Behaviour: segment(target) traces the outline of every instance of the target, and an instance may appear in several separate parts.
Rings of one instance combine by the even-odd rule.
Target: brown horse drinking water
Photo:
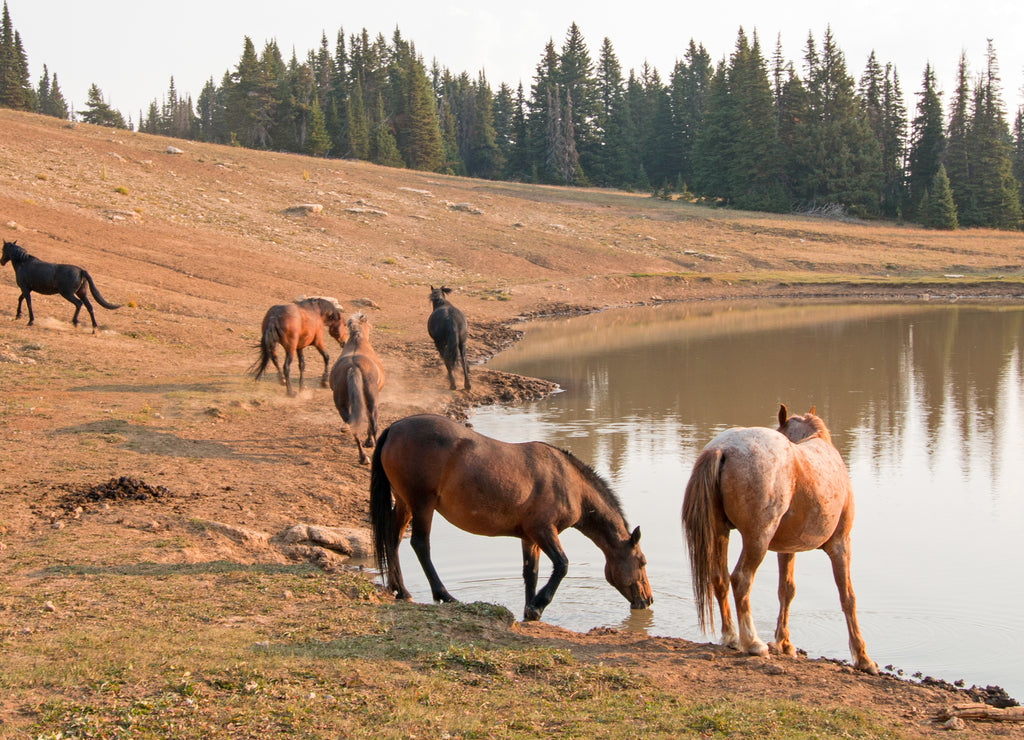
[[[369,341],[370,324],[364,314],[359,313],[349,318],[347,325],[348,338],[343,349],[330,374],[330,383],[336,408],[353,435],[359,454],[359,462],[365,464],[369,461],[364,449],[373,447],[376,439],[378,422],[377,403],[378,394],[384,384],[384,370]],[[365,430],[365,441],[359,442]]]
[[[98,291],[89,273],[76,265],[45,262],[31,255],[15,242],[4,241],[0,258],[0,266],[11,262],[14,269],[16,282],[21,291],[18,301],[15,319],[20,319],[22,312],[22,302],[26,304],[29,316],[28,326],[34,325],[34,317],[30,293],[34,291],[46,295],[59,294],[75,306],[72,323],[77,328],[79,312],[84,304],[90,316],[94,335],[98,329],[95,315],[87,293],[87,289],[100,305],[106,309],[115,310],[121,306],[106,302]]]
[[[776,647],[784,654],[795,655],[788,628],[789,607],[794,595],[794,553],[821,548],[830,559],[848,629],[850,648],[856,668],[876,675],[878,666],[868,657],[856,618],[855,599],[850,578],[850,532],[854,515],[853,493],[847,470],[824,422],[813,413],[790,417],[784,405],[779,408],[779,430],[764,428],[732,428],[716,436],[699,455],[686,489],[682,512],[691,566],[694,593],[701,629],[713,621],[712,592],[717,600],[722,620],[722,643],[751,654],[766,655],[769,647],[758,638],[750,611],[749,594],[754,574],[769,549],[778,553],[780,609],[775,634]],[[729,534],[737,528],[742,536],[742,551],[730,578],[727,561]],[[730,580],[736,605],[737,633],[728,604]]]
[[[346,338],[339,305],[334,298],[310,297],[287,304],[272,306],[267,312],[262,322],[260,342],[257,346],[260,351],[260,357],[248,370],[258,381],[272,361],[277,371],[280,383],[286,386],[288,396],[295,396],[290,380],[290,370],[292,361],[297,355],[299,367],[299,390],[303,387],[305,363],[302,352],[304,348],[312,345],[318,350],[324,361],[324,369],[321,381],[323,388],[328,386],[329,356],[324,345],[323,334],[325,328],[339,344],[344,345]],[[276,347],[279,343],[285,350],[283,371],[276,354]]]
[[[442,416],[420,415],[403,418],[384,430],[372,457],[370,507],[377,562],[389,590],[399,598],[411,599],[402,578],[397,549],[404,529],[412,521],[411,544],[426,575],[435,601],[455,601],[441,582],[431,561],[429,538],[434,511],[462,530],[484,536],[513,536],[521,538],[526,599],[524,620],[538,620],[567,572],[569,563],[557,535],[568,527],[575,527],[600,547],[606,558],[605,577],[637,609],[646,608],[653,601],[645,570],[646,561],[639,547],[640,529],[629,530],[618,500],[601,476],[567,452],[540,442],[514,444],[493,440]],[[553,573],[540,591],[536,591],[541,550],[553,561]]]

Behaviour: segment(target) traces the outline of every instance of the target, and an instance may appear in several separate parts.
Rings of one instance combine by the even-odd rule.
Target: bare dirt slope
[[[912,228],[723,212],[618,192],[580,191],[468,180],[373,166],[169,140],[0,110],[0,232],[43,260],[80,264],[91,273],[105,298],[124,306],[113,312],[96,307],[100,333],[69,324],[73,306],[56,296],[34,296],[36,326],[13,320],[18,294],[9,265],[0,276],[0,579],[31,580],[28,566],[48,560],[84,564],[126,561],[285,560],[297,553],[266,541],[299,523],[364,529],[368,479],[326,391],[315,385],[323,366],[315,352],[307,353],[307,389],[292,399],[272,379],[256,383],[247,375],[265,309],[303,295],[334,295],[349,313],[363,309],[373,322],[372,340],[384,363],[383,423],[423,410],[462,416],[472,405],[513,402],[546,393],[546,382],[493,373],[477,363],[472,392],[451,392],[425,329],[430,285],[446,284],[471,321],[471,357],[479,363],[516,338],[516,323],[533,316],[663,300],[699,300],[730,296],[883,296],[910,300],[963,293],[1020,297],[1021,235],[993,232],[938,234]],[[683,692],[743,692],[813,701],[819,696],[840,696],[924,735],[935,731],[930,719],[953,695],[886,677],[868,678],[820,661],[781,660],[782,674],[754,659],[726,659],[708,645],[621,635],[575,635],[541,625],[518,628],[539,640],[571,643],[583,654],[636,666]],[[61,531],[60,552],[37,550],[40,532]]]

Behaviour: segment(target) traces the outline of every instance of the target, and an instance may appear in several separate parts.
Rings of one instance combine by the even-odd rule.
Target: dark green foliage
[[[930,190],[925,193],[922,199],[920,209],[923,224],[930,228],[946,230],[954,230],[958,228],[957,213],[945,168],[940,164],[932,183]]]
[[[937,175],[942,164],[960,225],[1021,228],[1021,178],[1024,174],[1024,108],[1016,115],[1011,136],[1000,97],[995,54],[990,45],[986,69],[972,90],[965,57],[961,62],[946,122],[931,65],[927,66],[908,138],[906,109],[897,71],[871,54],[856,87],[830,28],[819,45],[809,34],[800,74],[783,56],[780,37],[771,60],[766,60],[757,37],[748,38],[741,27],[733,53],[714,66],[705,48],[692,39],[666,81],[648,63],[625,73],[607,37],[594,62],[578,25],[571,23],[560,48],[547,41],[528,90],[503,84],[494,92],[482,72],[453,74],[435,61],[428,72],[414,45],[395,30],[390,39],[363,31],[347,37],[339,28],[333,49],[323,33],[318,47],[285,63],[275,40],[265,42],[261,54],[247,36],[237,66],[224,72],[219,86],[211,76],[195,100],[176,91],[173,78],[164,96],[139,113],[139,129],[154,134],[333,157],[351,157],[393,166],[487,178],[624,188],[748,209],[782,211],[838,206],[855,215],[935,221],[946,202]],[[45,67],[37,88],[29,86],[27,58],[5,3],[0,31],[0,104],[67,118],[67,104],[54,76]],[[126,126],[94,84],[81,120],[112,126]]]
[[[936,87],[934,71],[929,62],[925,69],[921,91],[918,95],[917,115],[912,122],[911,138],[908,159],[907,186],[907,215],[913,218],[918,204],[931,187],[941,163],[946,144],[940,95]]]
[[[127,125],[121,113],[104,101],[102,92],[97,85],[93,84],[89,90],[86,104],[87,108],[80,116],[83,122],[116,128],[126,129]]]

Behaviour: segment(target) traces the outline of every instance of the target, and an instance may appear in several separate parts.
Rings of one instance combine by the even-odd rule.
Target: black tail
[[[390,426],[379,435],[372,457],[370,487],[370,515],[373,534],[374,549],[377,566],[388,589],[392,587],[389,570],[390,564],[390,553],[395,552],[398,546],[400,534],[395,525],[394,507],[392,503],[391,484],[382,466],[381,457],[382,451],[386,444]]]
[[[269,324],[264,330],[261,340],[255,347],[260,350],[260,355],[256,362],[246,371],[253,376],[255,380],[259,380],[264,373],[271,360],[274,346],[279,342],[279,332],[276,324]]]
[[[115,310],[121,307],[119,304],[112,304],[107,302],[100,294],[88,272],[82,269],[82,274],[88,283],[91,293],[95,300],[103,307],[110,310]]]

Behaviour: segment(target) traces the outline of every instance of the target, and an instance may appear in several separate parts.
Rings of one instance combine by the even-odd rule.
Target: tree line
[[[768,55],[757,38],[739,30],[732,53],[716,62],[692,39],[666,80],[648,64],[625,75],[610,40],[605,38],[594,60],[575,22],[558,48],[552,39],[545,46],[528,90],[503,83],[494,91],[484,74],[455,73],[433,61],[429,66],[396,28],[391,37],[338,33],[332,46],[327,37],[301,61],[294,52],[286,62],[274,39],[259,49],[245,36],[238,64],[217,82],[211,76],[195,100],[177,91],[172,77],[167,92],[138,115],[138,131],[202,141],[336,158],[355,158],[383,165],[483,178],[567,185],[623,188],[744,209],[774,212],[842,212],[858,216],[911,220],[937,229],[976,226],[1021,229],[1024,170],[1024,106],[1017,111],[1011,130],[1002,100],[996,51],[990,41],[983,71],[973,75],[962,54],[948,112],[944,111],[932,66],[925,67],[914,115],[908,115],[897,70],[871,54],[859,79],[854,78],[829,27],[820,40],[808,33],[800,68],[783,58],[780,40]],[[27,59],[5,5],[0,50],[0,105],[67,118],[69,114],[55,75],[46,70],[35,89],[29,84]],[[132,128],[93,83],[81,121]]]

